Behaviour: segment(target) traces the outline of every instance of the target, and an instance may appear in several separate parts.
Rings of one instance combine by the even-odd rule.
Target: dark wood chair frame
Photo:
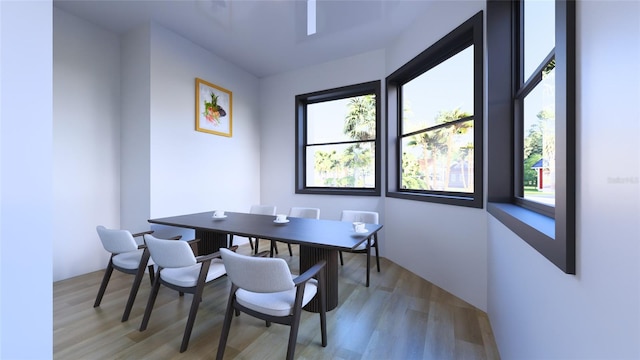
[[[118,254],[111,254],[111,256],[108,264],[94,304],[94,308],[99,306],[106,290],[109,281],[114,269],[127,274],[135,275],[134,279],[121,321],[124,322],[128,320],[134,302],[146,268],[148,267],[151,285],[154,281],[154,268],[152,264],[147,267],[150,254],[145,245],[138,245],[138,249],[144,249],[139,265],[137,269],[126,269],[113,264],[113,257]],[[152,234],[154,230],[133,234],[132,233],[133,238],[142,236],[146,234]],[[178,240],[181,239],[181,236],[177,236],[170,239]]]
[[[315,277],[318,282],[318,289],[316,295],[320,300],[320,316],[322,343],[323,347],[327,347],[326,321],[325,278],[323,269],[326,265],[326,261],[322,260],[294,279],[293,280],[296,287],[296,294],[293,311],[293,314],[281,317],[261,313],[243,306],[236,301],[236,291],[240,288],[232,283],[226,312],[216,358],[218,360],[222,360],[223,358],[226,345],[234,312],[237,317],[242,312],[265,321],[268,328],[272,322],[290,326],[290,331],[286,359],[293,360],[296,346],[298,332],[302,309],[302,303],[304,292],[304,286],[306,282]]]
[[[183,287],[174,285],[163,280],[160,275],[163,268],[158,266],[155,276],[155,280],[150,294],[141,325],[139,330],[143,331],[147,328],[157,295],[161,284],[171,289],[178,291],[181,297],[185,293],[193,294],[193,297],[180,349],[181,353],[187,350],[188,345],[198,309],[202,298],[204,287],[207,283],[205,281],[212,260],[221,257],[220,252],[215,252],[210,254],[200,256],[196,256],[197,263],[202,263],[201,267],[196,285],[192,287]],[[201,239],[195,239],[187,242],[192,246]],[[230,248],[233,252],[237,250],[237,245]]]
[[[366,241],[366,245],[365,249],[353,250],[347,251],[353,253],[365,253],[367,256],[366,283],[366,287],[369,287],[370,283],[370,277],[371,247],[375,248],[376,258],[377,272],[380,272],[379,251],[378,244],[377,233],[369,237]],[[340,251],[339,256],[341,265],[344,265],[342,251]],[[373,246],[370,244],[373,237]]]
[[[254,254],[257,255],[259,254],[259,238],[254,238],[250,237],[248,238],[250,246],[250,247]],[[270,255],[270,257],[273,257],[274,252],[278,255],[278,251],[275,240],[270,240],[271,244]],[[233,244],[233,240],[234,234],[230,234],[229,237],[229,243],[231,247]],[[293,256],[292,248],[290,243],[287,243],[288,248],[290,256]],[[255,239],[255,245],[254,247],[253,239]]]

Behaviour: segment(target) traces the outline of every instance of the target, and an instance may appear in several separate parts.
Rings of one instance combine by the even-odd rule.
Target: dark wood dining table
[[[213,218],[213,211],[161,218],[149,219],[148,223],[193,229],[198,240],[198,251],[200,255],[215,252],[221,247],[228,247],[228,234],[271,240],[300,245],[300,272],[303,272],[321,260],[325,260],[326,295],[327,310],[332,310],[338,306],[338,257],[339,251],[353,250],[381,230],[382,224],[365,224],[366,232],[360,233],[355,232],[351,223],[342,221],[289,217],[287,223],[275,223],[275,216],[233,212],[226,212],[224,218]],[[319,301],[313,301],[304,308],[309,311],[319,312]]]

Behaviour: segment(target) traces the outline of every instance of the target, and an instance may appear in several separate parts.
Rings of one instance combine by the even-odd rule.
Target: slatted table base
[[[302,245],[300,245],[300,273],[302,273],[314,265],[321,260],[326,260],[327,263],[324,269],[326,282],[326,292],[325,296],[326,300],[327,312],[337,307],[338,303],[338,252],[339,251],[321,248],[314,248]],[[311,312],[320,312],[320,303],[315,297],[304,309]]]

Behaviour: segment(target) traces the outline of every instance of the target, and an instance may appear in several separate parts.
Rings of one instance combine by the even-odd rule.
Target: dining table
[[[289,217],[283,222],[276,221],[276,216],[235,212],[225,212],[224,216],[214,217],[214,211],[196,213],[160,218],[149,219],[148,223],[191,229],[195,230],[195,237],[199,240],[197,244],[198,256],[215,252],[222,247],[229,247],[229,235],[233,235],[270,240],[299,245],[299,264],[301,273],[322,260],[326,261],[325,271],[326,287],[325,295],[327,311],[335,309],[338,304],[338,286],[339,252],[353,250],[366,241],[369,247],[371,238],[383,228],[381,224],[365,224],[364,230],[360,232],[355,231],[352,223],[336,220],[316,219]],[[313,312],[319,312],[320,302],[315,299],[305,306],[305,310]]]

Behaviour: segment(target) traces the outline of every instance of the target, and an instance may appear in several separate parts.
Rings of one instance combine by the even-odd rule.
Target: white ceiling
[[[414,19],[426,11],[433,0],[317,0],[317,33],[307,37],[307,0],[181,0],[164,1],[148,0],[125,1],[121,0],[53,0],[54,6],[69,13],[85,19],[110,31],[121,34],[150,21],[154,21],[259,77],[263,77],[373,50],[384,48],[413,23]]]

